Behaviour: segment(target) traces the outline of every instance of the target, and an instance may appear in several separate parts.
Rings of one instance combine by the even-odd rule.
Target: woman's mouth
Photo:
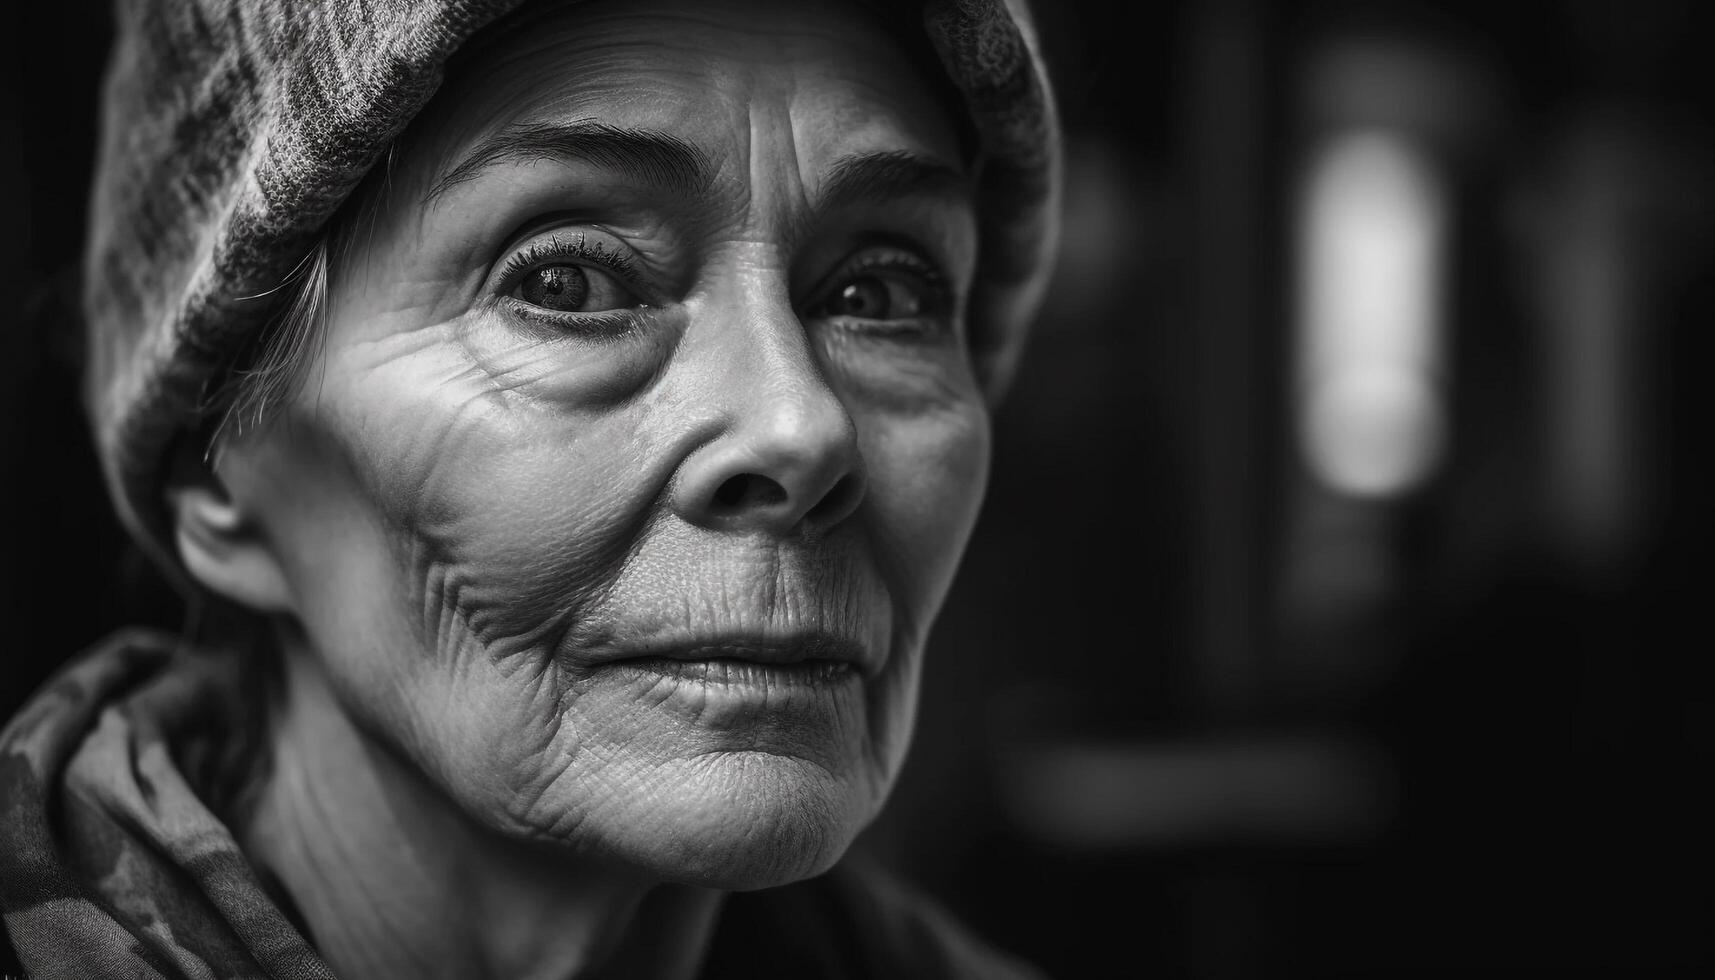
[[[806,659],[774,662],[723,656],[700,659],[686,659],[668,656],[628,658],[613,663],[614,667],[681,681],[713,686],[748,687],[764,689],[787,687],[822,687],[842,683],[859,675],[853,662],[822,659]]]
[[[829,693],[859,685],[879,664],[862,643],[824,631],[781,633],[745,632],[693,633],[677,631],[653,634],[643,640],[610,645],[588,653],[588,670],[639,681],[658,691],[665,686],[684,689],[715,701],[785,708],[806,698],[816,702]]]
[[[772,631],[695,631],[677,628],[651,631],[625,640],[616,639],[582,651],[578,659],[593,666],[608,664],[653,665],[663,672],[679,672],[712,667],[711,675],[725,672],[741,679],[745,673],[814,676],[825,673],[871,673],[881,665],[864,643],[826,630]]]

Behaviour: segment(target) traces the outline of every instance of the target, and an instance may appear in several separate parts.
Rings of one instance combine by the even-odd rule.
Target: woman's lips
[[[636,725],[647,725],[647,718],[674,717],[666,731],[676,740],[689,739],[702,750],[762,750],[821,758],[836,744],[841,759],[849,748],[862,742],[871,682],[885,657],[885,647],[861,644],[839,634],[805,631],[792,632],[694,633],[675,627],[670,632],[652,631],[644,638],[615,641],[579,651],[579,698],[604,690],[647,710],[633,715]]]
[[[606,646],[590,656],[591,665],[620,668],[702,683],[728,685],[818,685],[835,683],[870,672],[875,665],[863,644],[827,632],[804,632],[784,635],[738,634],[654,636],[644,641]]]
[[[817,687],[837,684],[858,675],[856,667],[851,662],[811,659],[773,663],[723,657],[704,659],[683,659],[668,657],[641,657],[616,661],[614,666],[683,681],[715,686],[775,688],[783,686]]]

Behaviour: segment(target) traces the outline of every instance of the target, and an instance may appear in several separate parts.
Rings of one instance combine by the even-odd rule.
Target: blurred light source
[[[1405,137],[1382,129],[1339,133],[1324,143],[1307,171],[1302,197],[1298,335],[1298,430],[1308,468],[1331,489],[1354,496],[1385,497],[1409,491],[1431,473],[1441,454],[1446,421],[1440,387],[1442,266],[1447,209],[1446,193],[1427,154]]]
[[[1672,386],[1667,380],[1671,335],[1688,287],[1699,280],[1708,255],[1705,229],[1715,208],[1706,125],[1614,100],[1591,103],[1568,115],[1535,169],[1524,173],[1514,193],[1514,228],[1536,329],[1544,463],[1538,507],[1552,550],[1594,581],[1625,574],[1650,532],[1664,498],[1662,451],[1671,443]]]
[[[1385,833],[1394,813],[1397,776],[1391,759],[1379,747],[1364,740],[1336,735],[1281,734],[1264,737],[1205,738],[1178,742],[1122,743],[1051,739],[1014,751],[999,769],[1002,799],[1011,820],[1034,839],[1073,851],[1176,849],[1204,846],[1292,846],[1366,843]]]

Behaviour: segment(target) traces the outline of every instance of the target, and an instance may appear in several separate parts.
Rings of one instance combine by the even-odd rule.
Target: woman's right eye
[[[631,261],[623,248],[579,231],[567,234],[557,233],[540,237],[510,254],[498,274],[497,292],[515,303],[520,313],[547,318],[576,329],[592,325],[581,318],[616,313],[645,306],[632,287]]]
[[[590,313],[616,310],[639,305],[639,301],[610,274],[593,266],[561,262],[540,264],[525,271],[511,290],[511,295],[528,304],[548,311],[564,313]]]

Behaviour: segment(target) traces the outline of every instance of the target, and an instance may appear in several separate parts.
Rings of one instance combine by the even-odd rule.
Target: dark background
[[[1710,491],[1706,442],[1715,205],[1708,27],[1691,1],[1435,4],[1228,0],[1201,4],[1037,3],[1070,145],[1066,251],[1018,384],[1000,414],[997,464],[985,515],[931,647],[919,741],[893,804],[860,845],[914,877],[989,936],[1063,976],[1146,974],[1212,978],[1526,969],[1613,972],[1709,965],[1712,708],[1706,581]],[[94,0],[18,5],[0,37],[0,241],[5,323],[0,443],[7,496],[0,712],[8,715],[62,658],[125,622],[177,626],[180,610],[128,549],[102,490],[77,401],[76,328],[60,314],[79,246],[107,9]],[[1304,191],[1322,152],[1376,134],[1434,179],[1440,265],[1417,270],[1435,304],[1430,362],[1389,361],[1423,386],[1439,442],[1408,423],[1363,442],[1382,409],[1347,419],[1361,461],[1417,451],[1422,465],[1380,487],[1332,477],[1302,433],[1311,391],[1298,365],[1320,314],[1304,301],[1315,211]],[[1364,288],[1360,269],[1335,277],[1336,290]]]

